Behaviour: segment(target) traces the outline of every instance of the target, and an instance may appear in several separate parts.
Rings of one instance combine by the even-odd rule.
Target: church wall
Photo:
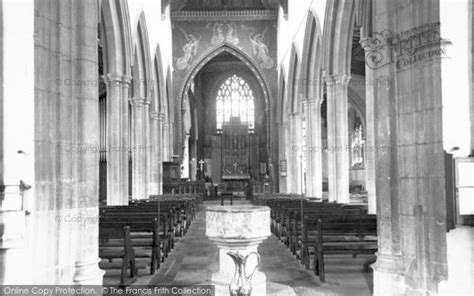
[[[286,19],[280,12],[278,30],[278,64],[283,66],[288,73],[289,59],[290,59],[291,47],[294,42],[299,50],[301,51],[303,47],[306,23],[306,15],[311,8],[316,14],[319,19],[322,31],[324,27],[324,20],[326,5],[326,1],[299,0],[297,1],[288,1],[289,8],[288,19]]]
[[[31,267],[32,261],[30,236],[27,230],[31,220],[31,215],[27,216],[25,212],[33,210],[35,183],[35,141],[34,123],[35,118],[34,75],[35,71],[34,62],[34,1],[0,1],[0,139],[0,184],[5,186],[0,199],[0,284],[19,284],[31,282]],[[32,187],[24,191],[23,204],[21,195],[20,180]]]
[[[452,148],[457,147],[459,150],[452,152],[456,156],[467,156],[471,153],[470,144],[469,93],[469,55],[470,55],[468,43],[468,3],[471,1],[465,0],[454,1],[448,0],[441,0],[440,18],[441,26],[441,36],[452,43],[442,47],[445,52],[442,59],[442,80],[443,102],[443,133],[444,149],[451,153]]]
[[[163,72],[166,76],[166,70],[168,66],[172,66],[171,59],[172,55],[171,34],[171,24],[169,14],[166,14],[160,18],[162,14],[161,7],[161,1],[143,0],[128,0],[127,2],[130,14],[132,28],[136,27],[141,12],[143,11],[146,19],[149,39],[150,51],[153,58],[158,44],[160,45],[161,54],[162,58]]]

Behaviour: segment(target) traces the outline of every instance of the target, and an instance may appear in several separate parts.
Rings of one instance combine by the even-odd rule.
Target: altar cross
[[[205,162],[202,158],[199,162],[200,166],[200,170],[202,173],[203,169],[203,165],[205,164]]]

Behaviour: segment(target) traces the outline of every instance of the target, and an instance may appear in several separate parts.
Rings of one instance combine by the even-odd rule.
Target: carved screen
[[[249,179],[249,136],[248,125],[240,122],[239,117],[232,117],[228,123],[224,123],[222,133],[222,147],[223,169],[223,179]]]

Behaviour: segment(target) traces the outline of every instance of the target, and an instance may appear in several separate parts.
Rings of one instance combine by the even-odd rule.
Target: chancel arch
[[[237,48],[230,44],[226,44],[216,49],[213,49],[204,54],[204,57],[197,62],[189,73],[183,85],[180,87],[178,95],[182,104],[185,92],[190,86],[190,85],[197,74],[204,66],[217,56],[224,52],[228,53],[238,59],[248,67],[257,79],[263,92],[263,97],[265,104],[270,111],[272,107],[272,103],[269,96],[269,90],[268,83],[258,68],[254,63],[250,57]],[[268,120],[270,121],[271,116],[268,116]]]
[[[268,93],[263,80],[258,71],[246,57],[235,49],[224,46],[203,59],[191,73],[187,83],[186,93],[181,102],[181,123],[184,127],[186,120],[188,99],[196,115],[192,121],[191,134],[198,134],[197,138],[192,136],[193,144],[197,149],[195,159],[203,163],[197,169],[197,176],[226,184],[236,190],[244,190],[246,182],[250,180],[260,181],[268,174],[269,166],[269,126],[270,114]],[[182,132],[188,132],[186,127]],[[242,107],[245,101],[246,108]]]

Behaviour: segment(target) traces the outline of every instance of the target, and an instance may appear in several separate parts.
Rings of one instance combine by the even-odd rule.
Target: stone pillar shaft
[[[348,85],[350,76],[344,75],[335,75],[326,77],[327,89],[327,109],[328,131],[328,175],[329,197],[330,201],[336,201],[340,203],[347,203],[350,201],[349,196],[349,146],[348,123]]]
[[[321,115],[318,106],[317,100],[313,98],[308,98],[305,105],[306,111],[306,136],[307,142],[306,146],[307,162],[306,166],[307,170],[306,182],[307,184],[307,196],[313,197],[322,198],[322,160],[321,127]]]
[[[132,146],[131,144],[132,152],[132,180],[133,184],[132,191],[132,199],[143,199],[147,198],[147,194],[146,155],[145,124],[145,111],[148,101],[143,98],[131,98],[132,108]]]
[[[163,161],[169,161],[171,160],[170,149],[170,142],[169,123],[166,121],[164,121],[163,124]]]
[[[446,250],[446,215],[442,118],[441,58],[421,59],[409,64],[401,62],[408,58],[408,54],[402,50],[400,55],[396,55],[396,50],[402,47],[406,40],[430,34],[436,39],[445,37],[440,35],[439,1],[423,1],[409,0],[399,4],[389,0],[375,1],[373,7],[374,32],[387,32],[401,37],[397,39],[383,39],[380,35],[374,34],[370,43],[372,47],[367,56],[367,62],[378,61],[372,57],[382,57],[379,63],[370,65],[374,68],[374,115],[376,186],[379,247],[374,270],[374,295],[437,295],[437,283],[447,277]],[[440,40],[431,40],[415,46],[419,58],[439,49]],[[418,32],[410,37],[404,37],[404,32]],[[423,12],[413,16],[411,11]],[[377,45],[377,41],[383,41]]]
[[[375,113],[375,93],[377,84],[373,69],[366,64],[365,70],[366,76],[366,128],[365,132],[366,136],[365,143],[364,160],[366,179],[365,177],[366,185],[366,189],[368,196],[368,214],[376,214],[376,191],[375,189],[376,185],[375,146],[375,129],[374,131],[375,124],[374,119]],[[368,39],[362,39],[360,43],[366,52],[371,51],[367,43]]]
[[[150,179],[149,194],[155,195],[159,194],[159,157],[160,150],[159,147],[159,114],[156,112],[150,112],[150,136],[151,142],[150,149]]]
[[[123,154],[128,155],[128,147],[123,147],[123,108],[124,94],[122,93],[124,89],[122,75],[118,74],[108,74],[105,80],[107,85],[106,124],[107,162],[107,205],[128,205],[128,191],[124,189],[123,182],[128,183],[128,172],[125,167],[129,162],[124,160]]]
[[[159,112],[158,117],[158,128],[157,133],[158,147],[157,145],[158,153],[157,155],[158,157],[157,163],[158,167],[158,194],[162,194],[163,192],[163,170],[164,152],[165,142],[163,138],[164,138],[163,127],[163,122],[164,114]]]
[[[130,197],[129,192],[130,180],[129,176],[130,170],[130,150],[131,146],[130,135],[131,130],[130,117],[131,116],[129,107],[130,101],[130,88],[132,77],[125,75],[123,78],[122,88],[121,113],[121,128],[122,132],[121,137],[121,145],[123,152],[121,155],[122,170],[122,177],[121,190],[127,197],[127,201]]]

